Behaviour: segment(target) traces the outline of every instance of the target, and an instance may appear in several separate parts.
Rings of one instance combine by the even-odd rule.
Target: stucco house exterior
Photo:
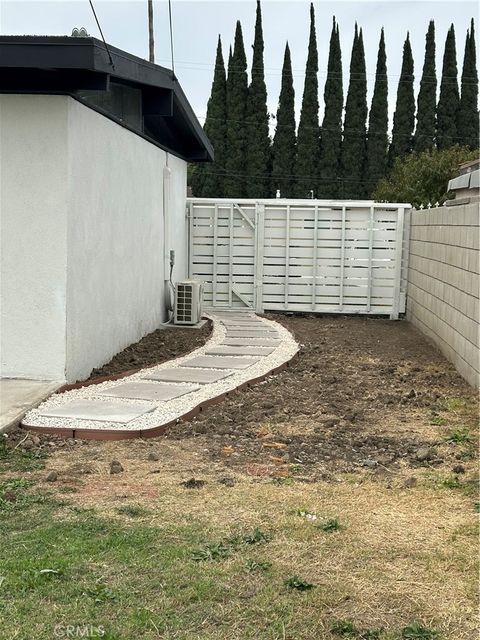
[[[172,72],[89,37],[0,36],[0,176],[1,244],[1,376],[73,382],[87,377],[93,368],[107,362],[113,355],[158,327],[167,317],[165,298],[170,268],[170,251],[175,251],[174,280],[187,277],[188,221],[185,214],[187,161],[211,161],[213,150]]]

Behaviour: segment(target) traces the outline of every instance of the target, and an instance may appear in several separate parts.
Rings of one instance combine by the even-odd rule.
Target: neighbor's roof
[[[108,91],[110,79],[142,90],[143,116],[151,134],[147,136],[134,129],[139,134],[161,147],[189,161],[213,160],[213,149],[172,71],[132,55],[115,47],[108,45],[113,65],[103,42],[92,37],[44,36],[0,36],[0,93],[30,93],[67,94],[77,98],[75,92],[81,90],[91,90]],[[103,114],[130,128],[112,115],[98,109]]]

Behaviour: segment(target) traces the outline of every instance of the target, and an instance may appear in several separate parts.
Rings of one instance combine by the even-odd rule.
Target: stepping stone
[[[262,328],[266,326],[260,321],[242,321],[244,320],[239,321],[221,320],[222,324],[227,327],[237,327],[241,329],[244,328],[251,328],[256,327],[254,328],[260,327]]]
[[[255,320],[262,321],[262,319],[254,314],[249,313],[245,313],[229,314],[225,313],[223,314],[215,314],[216,317],[221,320]]]
[[[274,338],[267,339],[257,338],[238,338],[226,337],[223,341],[222,345],[231,346],[270,346],[275,347],[279,345],[280,341]]]
[[[251,346],[227,346],[221,345],[206,351],[206,355],[223,355],[244,356],[248,355],[255,356],[268,356],[274,349],[273,347]]]
[[[120,384],[100,392],[99,395],[124,398],[157,401],[167,401],[198,390],[200,387],[197,385],[180,385],[164,384],[160,382],[129,382],[131,383]]]
[[[258,362],[260,358],[248,358],[220,356],[217,357],[213,356],[199,356],[185,362],[185,366],[192,367],[227,369],[245,369]]]
[[[47,417],[58,418],[66,418],[82,420],[92,420],[106,422],[112,422],[125,424],[147,413],[156,409],[156,405],[143,403],[123,403],[116,401],[110,401],[91,399],[84,399],[70,402],[55,408],[39,410],[39,415]]]
[[[249,338],[253,337],[264,338],[274,338],[278,336],[278,334],[276,331],[272,331],[265,329],[232,329],[228,328],[226,334],[227,337],[238,338]]]
[[[205,370],[193,368],[189,368],[187,366],[179,368],[166,368],[142,377],[145,379],[162,381],[166,382],[207,384],[214,383],[227,377],[233,374],[231,371],[221,371]]]

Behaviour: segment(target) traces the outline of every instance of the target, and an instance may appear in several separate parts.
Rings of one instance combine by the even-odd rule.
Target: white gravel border
[[[47,417],[40,415],[40,410],[58,407],[73,400],[88,399],[106,400],[105,396],[99,395],[99,391],[130,382],[152,382],[143,379],[146,374],[177,366],[197,356],[204,355],[206,351],[221,344],[225,337],[227,329],[220,320],[228,317],[227,312],[222,312],[217,316],[214,311],[204,315],[213,321],[213,333],[205,345],[186,355],[140,371],[122,379],[95,384],[53,395],[38,407],[28,412],[22,421],[25,426],[67,429],[137,431],[155,428],[177,419],[206,401],[237,388],[242,384],[266,374],[288,361],[298,352],[299,346],[289,331],[277,322],[249,315],[261,323],[269,325],[278,333],[279,344],[269,356],[261,356],[259,361],[246,369],[232,370],[233,374],[224,379],[211,384],[200,385],[199,390],[165,402],[157,402],[118,398],[118,402],[150,405],[155,404],[158,408],[125,424],[102,421]],[[245,338],[245,342],[254,345],[257,338]],[[182,385],[184,383],[170,383]]]

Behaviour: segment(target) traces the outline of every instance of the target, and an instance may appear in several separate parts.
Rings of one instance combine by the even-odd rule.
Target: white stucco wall
[[[186,163],[71,98],[64,96],[3,96],[8,104],[8,117],[2,116],[2,160],[9,159],[9,165],[1,183],[7,187],[1,199],[7,222],[4,242],[8,249],[3,263],[2,316],[6,318],[6,327],[2,326],[2,341],[6,346],[4,375],[60,379],[70,382],[87,377],[93,368],[100,366],[121,350],[155,329],[165,320],[164,293],[168,252],[172,247],[176,252],[174,279],[187,277],[187,229],[185,215]],[[18,250],[28,255],[20,271],[16,264]],[[169,185],[164,194],[165,166],[169,168]],[[36,346],[34,351],[24,342],[30,334]]]
[[[1,234],[0,309],[0,342],[1,376],[6,377],[58,380],[64,380],[65,364],[66,266],[67,168],[65,161],[67,150],[67,99],[53,96],[34,96],[0,95],[0,230]]]
[[[178,281],[186,278],[188,274],[188,220],[186,216],[186,196],[187,174],[187,163],[175,156],[169,154],[167,159],[170,172],[170,184],[167,197],[167,212],[166,217],[167,225],[167,239],[166,243],[170,249],[175,250],[175,264],[173,272],[173,280]],[[169,257],[167,252],[167,262]]]

